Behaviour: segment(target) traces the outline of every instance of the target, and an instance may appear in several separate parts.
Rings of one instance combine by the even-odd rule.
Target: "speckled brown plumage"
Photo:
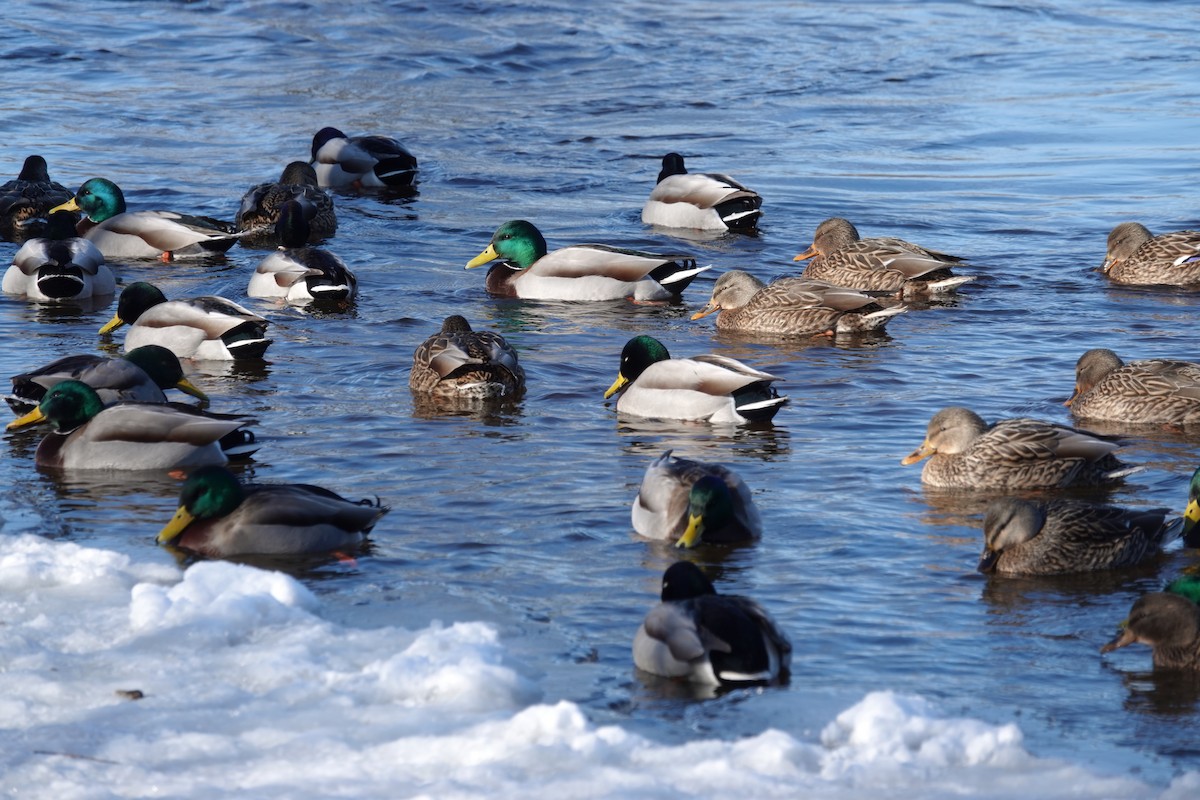
[[[0,238],[10,241],[21,242],[27,239],[42,236],[45,228],[45,221],[51,208],[68,201],[73,197],[74,192],[49,178],[47,162],[41,155],[30,155],[26,159],[17,178],[0,185]]]
[[[1013,575],[1044,575],[1092,571],[1134,566],[1160,553],[1162,546],[1176,538],[1181,526],[1179,517],[1167,521],[1168,509],[1129,509],[1080,501],[1056,499],[1044,502],[1032,502],[1014,498],[1003,498],[989,504],[984,521],[984,548],[978,567],[979,571]]]
[[[1027,418],[1001,420],[989,426],[974,412],[962,407],[948,407],[935,414],[928,425],[925,440],[918,449],[902,460],[902,464],[912,464],[929,457],[921,475],[922,482],[936,488],[990,488],[1007,489],[1113,485],[1137,469],[1124,464],[1112,454],[1120,445],[1111,440],[1066,426]]]
[[[1135,222],[1125,222],[1116,226],[1108,236],[1106,257],[1101,269],[1109,278],[1117,283],[1139,285],[1192,285],[1200,283],[1200,231],[1186,230],[1171,232],[1153,236],[1145,226]]]
[[[1120,633],[1101,648],[1102,654],[1135,643],[1145,644],[1151,647],[1154,668],[1166,669],[1200,670],[1200,608],[1184,597],[1167,593],[1151,593],[1143,596],[1134,603]]]
[[[1125,363],[1111,350],[1098,348],[1085,352],[1077,362],[1075,391],[1067,403],[1077,418],[1144,424],[1200,424],[1200,363],[1155,359]]]
[[[310,165],[298,161],[287,164],[278,181],[259,184],[246,191],[235,219],[237,231],[253,231],[242,238],[242,244],[253,246],[273,246],[281,244],[275,228],[285,204],[290,201],[298,202],[303,210],[309,231],[308,242],[318,242],[336,233],[337,223],[333,200],[328,193],[318,187],[316,173]]]
[[[523,391],[525,376],[519,364],[516,351],[498,334],[487,331],[473,331],[466,319],[457,314],[446,318],[440,331],[427,339],[415,349],[409,383],[412,390],[437,398],[452,399],[497,399],[515,397]]]

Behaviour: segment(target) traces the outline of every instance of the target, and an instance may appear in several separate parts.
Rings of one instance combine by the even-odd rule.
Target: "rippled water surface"
[[[803,738],[869,690],[889,688],[934,697],[953,713],[1021,725],[1031,750],[1161,781],[1197,765],[1198,689],[1151,676],[1145,649],[1098,655],[1134,598],[1192,565],[1195,555],[1178,549],[1143,571],[1064,580],[987,580],[973,572],[981,547],[978,500],[922,491],[917,467],[900,467],[938,407],[967,404],[989,419],[1022,414],[1064,421],[1078,355],[1107,346],[1127,357],[1198,357],[1194,293],[1113,288],[1097,273],[1109,229],[1132,218],[1158,232],[1197,225],[1197,118],[1194,8],[1149,2],[922,3],[478,2],[139,2],[8,0],[3,9],[0,177],[14,176],[27,153],[43,153],[55,179],[74,187],[93,175],[115,179],[134,208],[172,208],[232,219],[243,191],[307,154],[312,133],[324,125],[400,136],[422,162],[415,197],[336,196],[340,228],[327,245],[357,272],[363,294],[350,312],[319,315],[248,301],[272,321],[276,340],[262,365],[192,364],[215,409],[253,413],[264,445],[246,474],[256,480],[312,482],[391,504],[367,557],[302,573],[338,620],[351,625],[426,625],[431,619],[494,621],[514,655],[540,675],[547,700],[572,699],[599,722],[617,722],[666,742],[782,729]],[[818,222],[833,214],[854,220],[864,235],[897,235],[967,257],[979,279],[948,304],[904,314],[871,340],[764,344],[715,334],[710,320],[690,322],[712,285],[706,274],[675,308],[541,303],[490,299],[480,271],[461,269],[507,218],[534,220],[554,247],[582,241],[691,251],[716,269],[744,268],[764,278],[792,273]],[[755,547],[695,552],[724,590],[752,594],[775,614],[797,646],[790,685],[700,702],[643,682],[630,667],[629,642],[675,552],[632,533],[628,507],[648,461],[664,450],[732,465],[755,491],[767,534]],[[791,402],[766,429],[728,429],[620,418],[601,395],[615,375],[620,347],[636,332],[656,335],[677,355],[722,352],[779,375]],[[179,485],[169,478],[38,474],[32,456],[38,432],[6,435],[4,533],[34,532],[124,551],[153,551],[153,536],[173,511]],[[436,414],[415,406],[406,385],[412,349],[451,312],[503,333],[520,352],[530,387],[522,403],[486,414]],[[666,151],[684,152],[692,169],[730,172],[764,195],[766,214],[759,237],[684,238],[640,224],[640,209]],[[95,332],[114,310],[43,307],[0,299],[0,374],[10,375],[62,355],[104,349]],[[1126,458],[1149,468],[1110,498],[1120,504],[1182,508],[1198,442],[1158,432],[1131,438]],[[171,297],[215,292],[240,301],[261,252],[239,247],[209,262],[117,263],[120,280],[151,279]]]

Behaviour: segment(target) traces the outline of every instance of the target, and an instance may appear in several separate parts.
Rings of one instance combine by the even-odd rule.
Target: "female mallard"
[[[26,159],[17,178],[0,185],[0,238],[9,241],[19,242],[29,238],[43,235],[44,222],[53,207],[69,200],[73,194],[68,188],[49,179],[47,161],[41,155],[30,155]]]
[[[702,310],[692,315],[691,319],[696,320],[717,311],[716,328],[722,331],[783,336],[806,336],[863,333],[881,328],[890,318],[907,310],[905,306],[881,307],[874,298],[853,290],[803,278],[780,278],[767,285],[745,271],[733,270],[720,276],[713,286],[711,299]]]
[[[1036,503],[1014,498],[1004,498],[992,502],[987,509],[984,521],[984,549],[977,568],[979,572],[1012,575],[1044,575],[1083,572],[1134,566],[1161,553],[1162,547],[1179,535],[1180,519],[1167,520],[1168,509],[1128,509],[1079,501],[1058,499]]]
[[[169,349],[155,345],[146,345],[130,351],[121,358],[108,358],[91,354],[74,355],[58,359],[42,367],[12,378],[12,394],[5,398],[15,413],[25,414],[39,404],[49,389],[66,380],[76,380],[92,386],[105,406],[123,400],[162,403],[168,401],[163,391],[173,387],[207,402],[207,396],[184,376],[179,360]]]
[[[309,225],[305,243],[317,242],[336,233],[337,223],[333,200],[318,184],[316,173],[310,165],[296,160],[285,167],[278,181],[259,184],[247,191],[243,197],[234,222],[236,230],[249,233],[242,240],[243,244],[258,246],[280,243],[276,226],[286,202],[298,202]]]
[[[440,331],[426,339],[414,352],[409,381],[410,390],[441,399],[471,399],[490,400],[516,397],[524,390],[525,376],[516,351],[498,334],[488,331],[473,331],[464,316],[452,315],[445,319]]]
[[[209,413],[183,404],[165,403],[121,402],[106,407],[95,390],[80,381],[66,380],[50,389],[36,408],[7,425],[8,431],[47,421],[55,428],[38,446],[35,457],[36,465],[51,468],[142,470],[225,464],[228,460],[227,451],[253,452],[253,436],[244,427],[254,421],[245,416]]]
[[[815,231],[813,242],[806,251],[794,257],[794,262],[812,258],[802,276],[862,291],[876,291],[901,294],[905,296],[924,296],[944,293],[972,280],[974,276],[953,276],[950,266],[962,262],[960,258],[924,248],[897,238],[861,238],[853,223],[841,218],[831,218],[822,222]]]
[[[93,178],[83,184],[74,197],[51,210],[80,211],[85,215],[77,227],[79,234],[91,240],[108,259],[138,258],[160,258],[166,262],[173,258],[226,252],[238,239],[231,225],[211,218],[166,211],[127,211],[123,192],[117,185],[107,179]]]
[[[618,377],[605,393],[605,400],[624,389],[615,406],[619,412],[641,417],[686,420],[703,420],[715,423],[769,422],[789,398],[779,395],[771,384],[779,377],[752,368],[732,358],[711,354],[672,360],[664,344],[649,336],[641,335],[629,340],[622,351]]]
[[[1153,236],[1145,226],[1135,222],[1125,222],[1116,226],[1108,235],[1106,257],[1101,269],[1110,279],[1118,283],[1136,285],[1171,285],[1180,286],[1200,283],[1200,231],[1186,230],[1171,232]]]
[[[548,253],[545,239],[533,224],[522,220],[505,222],[496,230],[488,247],[465,266],[469,269],[500,259],[505,259],[488,270],[485,286],[492,295],[530,299],[594,301],[631,298],[637,301],[668,301],[676,299],[696,275],[710,267],[697,267],[693,257],[679,254],[663,255],[596,245],[572,245]]]
[[[685,678],[693,682],[712,686],[777,680],[787,674],[793,646],[771,617],[758,603],[744,596],[718,594],[710,581],[694,563],[682,561],[670,566],[663,574],[660,604],[650,610],[635,635],[632,649],[635,666],[646,673],[673,678]]]
[[[101,253],[92,242],[76,235],[74,215],[66,211],[58,211],[51,214],[43,236],[26,239],[13,258],[13,262],[4,275],[1,288],[6,293],[23,295],[33,300],[46,301],[89,298],[95,296],[111,295],[115,290],[115,280]]]
[[[1173,593],[1156,592],[1143,595],[1134,603],[1126,620],[1121,623],[1120,633],[1100,649],[1102,654],[1136,643],[1146,644],[1152,648],[1152,660],[1154,668],[1186,670],[1200,670],[1200,607],[1187,598]]]
[[[1077,418],[1141,424],[1171,424],[1184,425],[1200,423],[1200,365],[1191,362],[1155,359],[1124,363],[1112,350],[1096,348],[1085,352],[1077,361],[1075,390],[1065,404]]]
[[[311,151],[311,163],[316,173],[319,186],[337,188],[400,188],[412,186],[417,172],[417,162],[414,156],[394,138],[379,135],[349,136],[336,128],[326,127],[314,134]]]
[[[642,223],[667,227],[715,230],[753,231],[762,215],[761,207],[762,199],[758,194],[726,175],[713,173],[687,173],[682,155],[670,152],[663,159],[657,182],[642,210]]]
[[[648,466],[632,509],[632,525],[638,533],[648,538],[674,541],[678,547],[692,547],[699,543],[732,544],[754,541],[761,537],[761,521],[749,489],[737,474],[720,464],[700,462],[673,457],[669,449]]]
[[[247,294],[252,297],[282,298],[288,302],[304,304],[316,301],[347,302],[354,299],[357,291],[356,278],[339,257],[325,250],[309,246],[309,226],[302,203],[288,200],[282,207],[274,229],[281,246],[260,263],[250,279]]]
[[[931,456],[922,471],[921,482],[936,488],[999,489],[1055,488],[1073,486],[1104,486],[1116,484],[1125,476],[1141,469],[1121,463],[1112,453],[1120,447],[1117,442],[1066,426],[1025,418],[1001,420],[989,426],[974,412],[962,407],[948,407],[937,412],[928,424],[926,437],[920,447],[900,462],[906,466]]]
[[[157,541],[211,557],[250,555],[311,555],[358,547],[366,535],[390,508],[375,501],[350,501],[324,488],[302,484],[266,485],[243,485],[224,467],[210,466],[192,471],[182,487],[178,509],[172,519],[158,534]]]
[[[125,287],[119,297],[117,314],[98,331],[103,335],[125,324],[131,324],[123,346],[127,351],[148,344],[158,344],[171,350],[180,358],[227,360],[241,358],[260,358],[273,340],[266,338],[267,321],[235,303],[220,297],[204,296],[178,301],[168,301],[159,289],[146,282],[135,282]]]

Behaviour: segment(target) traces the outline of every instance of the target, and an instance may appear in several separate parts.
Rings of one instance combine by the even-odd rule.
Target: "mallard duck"
[[[688,420],[704,420],[715,423],[769,422],[789,399],[779,395],[771,384],[779,377],[752,368],[732,358],[711,354],[672,360],[665,345],[653,337],[642,335],[629,340],[622,351],[618,377],[605,393],[605,400],[622,391],[617,403],[617,411],[639,417]]]
[[[223,464],[228,461],[227,451],[252,452],[253,436],[244,427],[254,421],[244,416],[206,412],[184,404],[168,403],[120,402],[106,407],[94,389],[79,381],[66,379],[50,389],[36,408],[7,425],[8,431],[47,421],[55,428],[38,446],[35,456],[36,465],[52,468],[142,470]]]
[[[1015,498],[1003,498],[992,502],[987,509],[984,521],[984,549],[977,568],[979,572],[1012,575],[1044,575],[1083,572],[1134,566],[1161,553],[1162,547],[1177,538],[1181,526],[1178,518],[1167,520],[1168,509],[1128,509],[1073,500],[1057,499],[1037,503]]]
[[[178,509],[172,519],[158,534],[157,541],[211,557],[225,557],[243,555],[302,555],[326,553],[360,546],[365,535],[390,508],[375,501],[350,501],[324,488],[302,484],[270,485],[244,485],[224,467],[210,465],[191,472],[182,487]]]
[[[881,328],[890,318],[907,310],[905,306],[881,307],[874,298],[853,290],[803,278],[781,278],[766,284],[744,271],[734,270],[722,274],[714,284],[711,299],[702,310],[692,315],[691,319],[696,320],[717,311],[716,328],[723,331],[791,336],[806,336],[863,333]]]
[[[488,331],[473,331],[467,320],[458,314],[445,318],[440,331],[426,339],[414,352],[409,381],[410,390],[444,399],[477,399],[486,400],[516,397],[524,390],[525,374],[518,362],[517,352],[498,334]]]
[[[489,268],[485,284],[488,292],[497,296],[547,300],[597,301],[630,298],[636,301],[657,302],[675,300],[696,275],[710,267],[697,267],[693,257],[680,254],[657,254],[588,244],[568,246],[548,253],[545,239],[534,225],[524,220],[514,220],[505,223],[496,230],[488,247],[465,265],[468,270],[499,259],[505,260]]]
[[[169,349],[155,345],[146,345],[132,350],[120,358],[108,358],[91,354],[74,355],[58,359],[42,367],[12,378],[12,394],[5,399],[16,414],[25,414],[39,404],[49,389],[66,380],[78,380],[92,387],[106,406],[118,401],[166,402],[165,390],[173,387],[207,402],[207,396],[184,376],[179,360]]]
[[[246,191],[234,221],[236,230],[249,233],[242,240],[243,244],[261,245],[271,243],[280,244],[276,228],[285,203],[291,201],[299,204],[309,228],[305,243],[316,242],[333,235],[338,229],[334,204],[330,195],[319,187],[316,173],[310,165],[296,160],[285,167],[278,181],[259,184]]]
[[[1183,517],[1182,539],[1187,547],[1200,547],[1200,530],[1195,527],[1200,518],[1200,466],[1193,473],[1189,483],[1188,500]]]
[[[47,161],[41,155],[30,155],[26,159],[17,178],[0,185],[0,238],[10,241],[19,242],[32,237],[42,236],[45,220],[53,207],[69,200],[73,193],[66,187],[49,179]]]
[[[937,412],[928,424],[926,437],[920,447],[900,462],[906,466],[931,456],[922,471],[921,482],[936,488],[983,488],[1016,489],[1114,485],[1126,476],[1141,469],[1121,463],[1112,453],[1120,447],[1117,442],[1063,425],[1026,418],[1001,420],[989,426],[974,412],[962,407],[948,407]]]
[[[1153,236],[1146,227],[1136,222],[1125,222],[1116,226],[1108,235],[1106,257],[1101,269],[1110,279],[1118,283],[1136,285],[1171,285],[1180,286],[1200,283],[1200,231],[1186,230],[1171,232]]]
[[[761,537],[761,521],[749,489],[737,474],[722,465],[674,458],[669,450],[648,465],[632,509],[632,525],[638,533],[648,538],[674,541],[678,547],[693,547],[699,543],[728,544],[754,541]]]
[[[171,350],[180,358],[227,360],[241,358],[260,358],[273,340],[266,338],[267,321],[235,303],[220,297],[204,296],[178,301],[168,301],[160,290],[147,282],[136,282],[124,287],[119,298],[117,314],[99,330],[99,334],[106,334],[125,324],[131,324],[123,346],[127,351],[148,344],[158,344]]]
[[[58,211],[51,214],[43,236],[26,239],[13,258],[13,262],[4,275],[1,288],[6,293],[23,295],[33,300],[48,301],[87,298],[114,294],[115,280],[101,253],[92,242],[76,235],[74,214],[64,211]]]
[[[166,261],[176,258],[226,252],[238,239],[231,225],[208,217],[181,214],[169,211],[127,211],[123,192],[115,183],[102,178],[93,178],[83,184],[74,197],[50,210],[80,211],[85,215],[77,227],[78,233],[92,241],[107,259],[144,258],[159,258]]]
[[[338,188],[399,188],[411,186],[416,178],[417,162],[414,156],[394,138],[378,135],[348,136],[337,128],[326,127],[314,134],[311,151],[311,163],[315,170],[319,186]]]
[[[803,272],[804,277],[858,290],[899,293],[903,296],[924,296],[946,293],[972,280],[974,276],[954,276],[950,267],[961,262],[960,258],[935,251],[893,237],[861,238],[853,223],[841,218],[831,218],[822,222],[815,231],[813,242],[806,251],[795,256],[794,261],[812,259]]]
[[[761,207],[762,199],[758,194],[726,175],[714,173],[687,173],[682,156],[677,153],[668,153],[663,159],[657,182],[642,210],[642,223],[668,227],[716,230],[750,231],[755,228],[762,214]]]
[[[793,646],[768,613],[756,601],[743,596],[718,594],[711,582],[695,564],[682,560],[668,567],[663,576],[660,604],[649,611],[634,637],[632,650],[635,665],[644,672],[714,686],[728,684],[776,681],[787,674]]]
[[[1165,586],[1164,591],[1170,593],[1182,596],[1190,600],[1194,603],[1200,603],[1200,576],[1193,574],[1187,574],[1174,579]]]
[[[1122,622],[1119,634],[1101,648],[1100,653],[1106,653],[1136,643],[1146,644],[1152,648],[1152,661],[1155,668],[1187,670],[1200,670],[1200,607],[1185,597],[1171,593],[1156,592],[1144,595],[1135,601],[1126,620]]]
[[[1174,424],[1183,425],[1200,423],[1200,365],[1191,362],[1155,359],[1124,363],[1112,350],[1097,348],[1085,352],[1077,361],[1075,391],[1065,403],[1077,418],[1141,424]]]
[[[314,301],[343,302],[353,300],[357,292],[356,278],[339,257],[325,250],[309,246],[309,225],[302,205],[295,201],[289,201],[282,206],[275,228],[281,246],[261,262],[250,279],[247,292],[250,297],[269,297],[282,298],[291,303],[309,303]]]

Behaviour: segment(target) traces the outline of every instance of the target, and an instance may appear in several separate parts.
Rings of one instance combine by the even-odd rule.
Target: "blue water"
[[[1197,691],[1150,675],[1146,650],[1097,654],[1134,598],[1194,563],[1182,550],[1141,571],[1069,580],[985,580],[973,572],[981,546],[978,502],[921,490],[917,467],[900,467],[938,407],[967,404],[989,419],[1025,414],[1063,421],[1079,354],[1106,346],[1125,356],[1197,358],[1194,293],[1114,288],[1097,272],[1112,225],[1135,218],[1157,232],[1197,225],[1195,59],[1196,9],[1150,2],[737,4],[624,2],[587,7],[559,0],[532,3],[70,2],[10,0],[3,9],[0,177],[16,173],[28,153],[44,154],[55,179],[73,187],[94,175],[115,179],[134,208],[170,208],[232,219],[243,191],[307,154],[312,134],[324,125],[401,137],[422,163],[415,197],[336,196],[340,228],[328,245],[358,273],[362,295],[351,312],[321,316],[249,301],[273,322],[277,340],[262,366],[194,365],[215,409],[254,414],[264,446],[246,475],[259,480],[316,482],[350,495],[378,495],[394,508],[375,531],[371,556],[302,573],[344,624],[421,626],[432,620],[490,619],[548,694],[581,703],[598,722],[617,722],[668,742],[781,728],[803,738],[871,689],[891,688],[934,697],[953,713],[1020,725],[1032,750],[1158,781],[1196,766]],[[707,275],[669,308],[496,301],[484,293],[482,272],[461,269],[507,218],[534,220],[554,247],[584,241],[692,252],[716,269],[744,268],[763,278],[792,273],[818,222],[834,214],[852,219],[865,235],[897,235],[968,258],[979,279],[943,306],[907,313],[869,342],[763,344],[715,334],[710,321],[689,322],[711,288]],[[627,510],[646,464],[665,449],[734,466],[755,491],[767,533],[756,547],[696,553],[725,590],[753,595],[774,613],[797,646],[790,685],[699,702],[644,683],[632,672],[627,646],[675,552],[633,534]],[[627,338],[646,331],[680,355],[722,352],[779,375],[792,402],[768,429],[738,430],[621,419],[602,398]],[[2,463],[4,533],[32,532],[144,553],[175,506],[175,481],[37,473],[31,460],[37,434],[8,435]],[[493,414],[435,415],[415,408],[406,385],[412,349],[451,312],[507,335],[530,376],[524,402]],[[758,237],[675,237],[640,224],[640,208],[667,151],[684,152],[692,169],[729,172],[763,194],[766,214]],[[111,308],[63,310],[0,299],[0,374],[12,374],[70,352],[94,352]],[[1198,443],[1166,433],[1130,439],[1126,459],[1149,468],[1110,498],[1125,505],[1182,507]],[[170,297],[215,292],[239,300],[262,252],[238,247],[211,261],[114,265],[120,280],[153,279]]]

